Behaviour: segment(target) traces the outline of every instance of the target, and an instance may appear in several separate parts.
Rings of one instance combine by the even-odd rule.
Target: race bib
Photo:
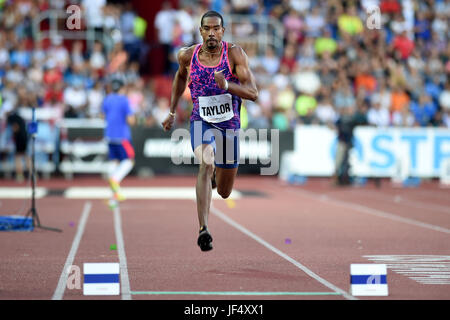
[[[201,118],[208,122],[213,123],[217,123],[226,121],[232,119],[234,115],[232,103],[232,98],[231,94],[227,93],[227,94],[216,95],[212,96],[201,96],[198,98],[199,102],[199,111]]]

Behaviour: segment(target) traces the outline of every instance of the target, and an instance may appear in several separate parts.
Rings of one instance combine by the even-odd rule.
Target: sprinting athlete
[[[222,16],[214,11],[208,11],[202,16],[200,30],[203,43],[181,49],[178,54],[179,67],[174,79],[169,114],[162,124],[165,131],[170,130],[173,126],[177,104],[187,85],[189,86],[193,103],[193,108],[190,120],[191,145],[196,157],[200,162],[196,186],[197,210],[200,229],[197,243],[202,251],[212,250],[212,237],[208,229],[208,219],[211,201],[212,189],[216,184],[217,191],[224,199],[228,197],[232,190],[239,163],[239,139],[241,99],[257,100],[258,94],[255,79],[249,68],[247,55],[242,48],[236,45],[222,41],[225,30]]]
[[[127,96],[119,93],[123,83],[119,80],[115,79],[111,83],[112,92],[105,97],[102,108],[106,124],[104,135],[108,143],[108,150],[109,148],[108,158],[110,161],[108,170],[109,182],[110,187],[113,193],[113,197],[109,202],[109,206],[113,208],[121,201],[126,200],[120,190],[120,182],[129,174],[133,167],[134,163],[135,152],[131,142],[131,134],[129,126],[135,124],[135,118],[130,107]]]

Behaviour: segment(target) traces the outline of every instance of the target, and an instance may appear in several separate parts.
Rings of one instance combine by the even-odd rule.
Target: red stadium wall
[[[164,60],[162,56],[163,53],[161,49],[158,45],[157,31],[154,26],[154,22],[156,15],[161,8],[163,3],[166,0],[155,0],[147,1],[137,0],[133,0],[132,3],[134,8],[139,15],[146,20],[148,24],[147,27],[146,38],[151,47],[148,58],[149,62],[146,72],[151,75],[160,74],[163,72],[163,64],[159,62]],[[170,0],[170,2],[174,8],[178,8],[178,0]]]

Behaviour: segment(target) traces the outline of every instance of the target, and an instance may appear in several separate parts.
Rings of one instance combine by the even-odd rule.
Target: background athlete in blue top
[[[112,207],[117,205],[117,201],[121,201],[126,198],[120,193],[120,182],[129,174],[133,167],[134,163],[135,153],[131,143],[131,133],[129,125],[134,125],[135,119],[127,97],[119,92],[124,84],[119,80],[112,80],[111,85],[112,93],[108,94],[103,101],[102,109],[106,124],[104,136],[108,143],[108,158],[110,162],[108,170],[109,182],[111,188],[114,196],[110,203]]]

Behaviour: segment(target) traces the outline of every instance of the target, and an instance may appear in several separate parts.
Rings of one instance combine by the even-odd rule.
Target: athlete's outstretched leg
[[[134,165],[134,160],[135,154],[134,149],[131,144],[128,140],[124,140],[120,143],[109,143],[109,158],[111,161],[109,165],[108,176],[108,180],[113,193],[113,199],[110,200],[110,207],[114,207],[117,205],[117,201],[122,201],[126,199],[120,191],[120,184],[123,179],[130,173]]]
[[[197,147],[194,153],[200,161],[199,169],[196,186],[197,208],[199,224],[200,228],[208,225],[208,219],[211,201],[212,190],[211,183],[211,178],[213,174],[214,168],[214,151],[212,145],[207,144],[203,144]]]
[[[202,144],[195,149],[194,153],[200,161],[200,163],[196,186],[197,210],[200,229],[199,233],[198,242],[197,242],[202,251],[207,251],[212,249],[212,238],[207,228],[208,224],[208,220],[211,202],[212,190],[211,180],[214,170],[214,150],[212,145],[206,144]]]
[[[111,178],[116,182],[120,184],[123,179],[130,173],[134,165],[134,160],[130,159],[125,159],[121,161],[120,162],[110,177]]]
[[[216,167],[216,175],[217,191],[223,199],[228,198],[232,191],[235,179],[238,169],[240,153],[239,138],[239,129],[227,129],[224,135],[223,133],[222,150],[218,145],[218,152],[216,156]],[[218,160],[222,162],[217,162]]]
[[[238,170],[237,166],[236,168],[224,168],[216,167],[216,173],[217,191],[221,197],[225,199],[228,198],[231,193],[233,188],[234,182]]]
[[[108,180],[111,188],[113,192],[115,200],[122,201],[126,199],[122,194],[120,190],[120,184],[123,179],[130,173],[133,167],[134,163],[133,159],[125,159],[119,162],[115,161],[110,163]]]

